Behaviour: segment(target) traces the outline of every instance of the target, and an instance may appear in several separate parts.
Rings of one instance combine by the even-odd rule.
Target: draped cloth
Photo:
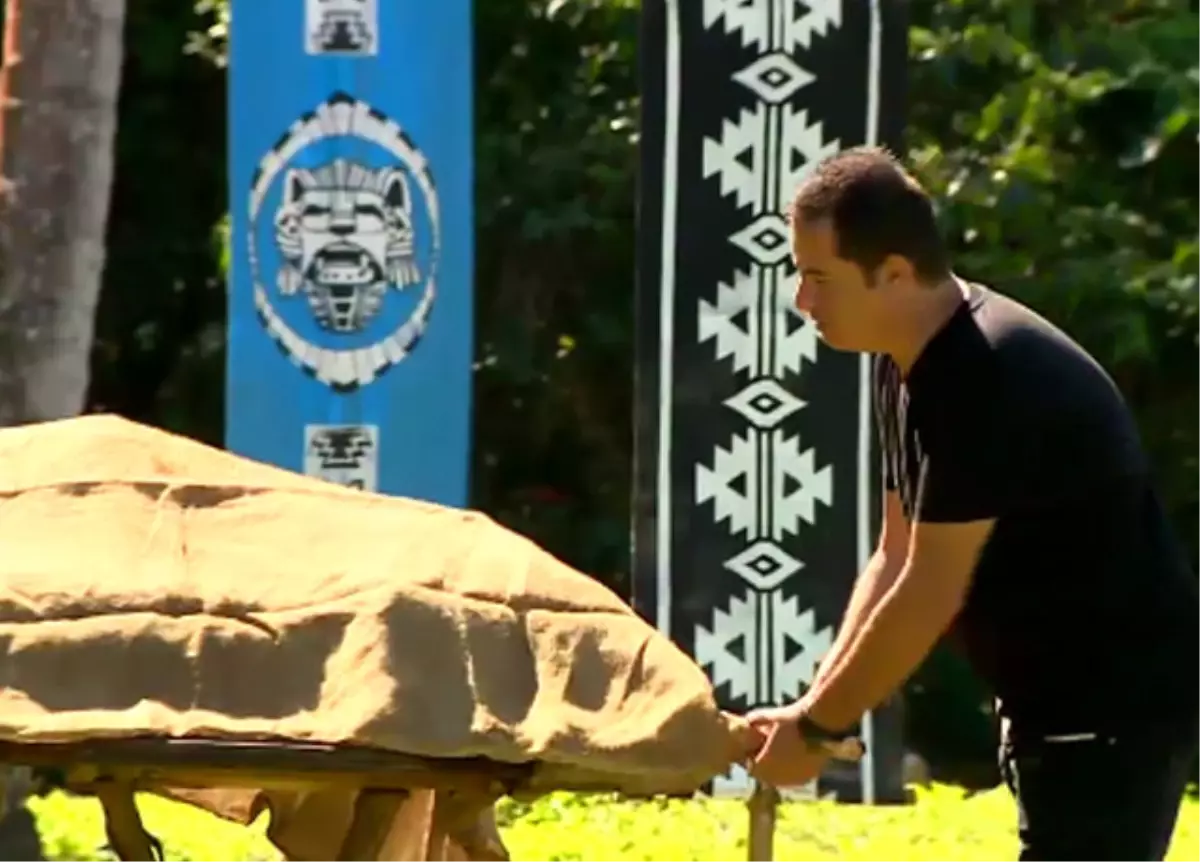
[[[441,760],[468,759],[529,767],[524,789],[593,788],[633,794],[691,792],[744,756],[749,732],[743,722],[719,710],[703,669],[610,590],[479,512],[352,490],[256,462],[162,431],[110,416],[90,416],[0,430],[0,685],[0,742],[20,750],[83,742],[160,739],[338,746]],[[290,835],[314,835],[286,851],[298,858],[336,858],[339,817],[349,823],[359,792],[263,789],[209,789],[187,800],[242,821],[265,805],[272,813],[277,843]],[[469,845],[488,818],[489,796],[413,787],[397,817],[452,825]]]

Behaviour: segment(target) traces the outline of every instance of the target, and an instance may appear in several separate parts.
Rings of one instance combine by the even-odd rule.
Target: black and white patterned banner
[[[643,128],[639,218],[637,488],[635,503],[635,605],[706,668],[729,710],[788,702],[801,694],[834,637],[854,579],[873,547],[878,526],[879,490],[865,357],[830,351],[791,306],[796,280],[784,212],[797,186],[816,161],[861,142],[900,144],[907,34],[902,4],[873,0],[644,0],[642,34]],[[870,756],[858,769],[832,773],[813,791],[847,800],[883,801],[901,799],[899,713],[890,706],[863,718]],[[717,793],[745,791],[749,779],[739,769],[713,787]]]

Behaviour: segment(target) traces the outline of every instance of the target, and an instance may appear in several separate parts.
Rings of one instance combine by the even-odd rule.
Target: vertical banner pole
[[[723,708],[736,712],[793,701],[802,694],[833,639],[855,579],[868,558],[878,534],[880,503],[866,357],[832,351],[794,309],[795,271],[784,214],[797,187],[818,160],[863,142],[901,147],[907,41],[905,4],[874,0],[753,0],[644,0],[642,23],[642,158],[640,171],[634,537],[634,605],[707,669]],[[903,801],[899,707],[888,704],[862,720],[867,753],[859,765],[837,764],[806,793],[848,801]],[[740,767],[713,783],[713,793],[750,796],[752,781]]]
[[[364,0],[231,0],[229,112],[231,240],[226,415],[226,448],[253,458],[346,485],[453,505],[466,504],[469,475],[473,289],[472,138],[472,36],[470,0],[403,3]]]

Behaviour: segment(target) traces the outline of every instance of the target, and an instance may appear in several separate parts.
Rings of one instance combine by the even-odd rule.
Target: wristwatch
[[[833,732],[821,727],[805,714],[801,714],[797,720],[796,725],[802,739],[809,748],[819,751],[834,759],[852,762],[859,760],[865,753],[865,744],[852,732]]]

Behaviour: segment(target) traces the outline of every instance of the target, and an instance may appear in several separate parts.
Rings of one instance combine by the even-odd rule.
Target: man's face
[[[881,350],[886,340],[887,327],[898,293],[895,276],[886,263],[869,277],[858,265],[838,256],[835,234],[830,224],[824,221],[807,223],[796,217],[792,232],[793,252],[798,271],[795,305],[817,328],[823,340],[831,347],[838,350],[864,352]]]

